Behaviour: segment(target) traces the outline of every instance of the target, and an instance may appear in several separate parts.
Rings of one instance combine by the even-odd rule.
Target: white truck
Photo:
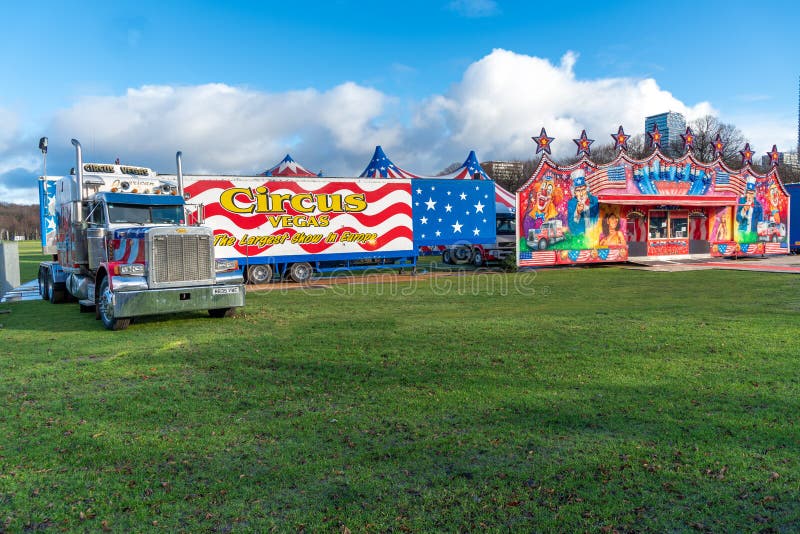
[[[53,255],[53,261],[42,262],[39,267],[38,282],[40,295],[52,303],[59,303],[71,297],[78,301],[82,312],[93,310],[108,330],[123,330],[134,317],[183,311],[207,310],[212,317],[223,317],[244,304],[244,286],[241,272],[236,261],[215,259],[213,230],[200,224],[188,225],[184,198],[180,151],[176,154],[177,181],[163,180],[151,169],[127,165],[83,163],[81,144],[73,138],[76,155],[75,173],[61,177],[41,177],[39,181],[40,213],[43,253]]]

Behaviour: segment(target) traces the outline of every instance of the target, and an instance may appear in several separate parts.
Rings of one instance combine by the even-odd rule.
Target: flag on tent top
[[[318,175],[306,169],[294,161],[288,153],[283,160],[273,167],[260,174],[263,176],[297,177],[313,177]]]
[[[455,172],[442,178],[461,179],[475,179],[476,173],[481,180],[491,180],[479,163],[475,151],[471,151],[463,164]],[[495,202],[513,210],[515,206],[515,196],[495,182]]]
[[[366,168],[358,177],[387,178],[418,178],[419,176],[404,170],[396,166],[385,154],[380,144],[375,149],[372,159]]]

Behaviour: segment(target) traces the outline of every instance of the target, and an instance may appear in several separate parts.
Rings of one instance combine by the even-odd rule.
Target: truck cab
[[[43,251],[54,255],[54,260],[41,263],[39,269],[39,290],[43,298],[55,304],[71,297],[79,302],[81,311],[95,310],[96,317],[110,330],[126,329],[133,317],[182,311],[206,310],[214,317],[226,316],[234,309],[244,305],[244,289],[241,271],[235,261],[214,259],[212,228],[196,224],[188,226],[180,170],[178,184],[162,180],[151,169],[129,166],[83,163],[78,142],[73,140],[77,153],[77,172],[68,176],[40,179],[40,197]],[[176,157],[180,169],[180,152]]]
[[[500,262],[509,256],[515,253],[516,242],[516,217],[514,211],[500,211],[499,205],[496,214],[496,242],[488,245],[467,243],[448,246],[442,253],[442,261],[447,264],[471,264],[478,268],[493,262]]]

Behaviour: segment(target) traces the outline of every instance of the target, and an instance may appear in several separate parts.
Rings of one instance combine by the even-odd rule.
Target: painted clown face
[[[554,187],[552,182],[548,181],[542,185],[536,198],[536,211],[543,212],[546,208],[552,201]]]
[[[777,185],[776,186],[774,183],[769,186],[769,198],[773,205],[777,205],[779,201],[779,193]]]

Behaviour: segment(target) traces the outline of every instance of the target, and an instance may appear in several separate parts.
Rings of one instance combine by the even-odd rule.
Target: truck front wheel
[[[544,250],[547,248],[548,244],[548,242],[546,238],[543,238],[539,240],[538,245],[538,249],[540,250]]]
[[[97,312],[105,327],[110,330],[123,330],[129,326],[130,322],[130,318],[118,318],[114,317],[113,302],[113,295],[109,286],[108,277],[104,277],[101,282],[99,290],[99,296],[97,300]]]
[[[451,251],[447,249],[443,251],[442,256],[442,261],[446,264],[452,264],[453,262]]]
[[[484,264],[484,257],[480,250],[476,250],[473,256],[471,261],[473,266],[479,268],[483,266]]]

